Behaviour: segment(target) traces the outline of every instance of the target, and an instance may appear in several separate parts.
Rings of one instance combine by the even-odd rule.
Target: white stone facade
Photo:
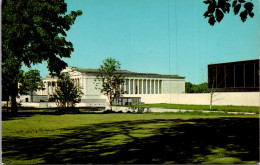
[[[121,85],[121,88],[124,93],[122,93],[122,97],[141,97],[141,101],[143,102],[142,97],[149,97],[152,101],[154,96],[156,99],[158,96],[168,94],[185,93],[185,78],[180,76],[172,75],[149,74],[145,73],[139,73],[122,70],[122,74],[125,78],[125,83]],[[69,67],[61,72],[69,73],[71,79],[79,86],[80,86],[83,93],[82,102],[89,102],[97,100],[101,101],[107,101],[107,97],[102,94],[99,89],[96,88],[96,84],[95,80],[98,69],[85,69],[73,67]],[[38,95],[45,95],[49,96],[53,95],[57,86],[57,78],[53,78],[49,76],[43,79],[45,89],[37,92]]]

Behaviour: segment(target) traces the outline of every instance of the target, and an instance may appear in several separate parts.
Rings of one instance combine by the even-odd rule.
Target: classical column
[[[124,83],[124,94],[126,90],[126,84],[127,78]]]
[[[130,91],[130,79],[128,79],[128,94],[132,93]]]
[[[157,94],[159,94],[159,80],[155,81],[157,82]]]
[[[139,91],[140,91],[139,88],[140,88],[139,83],[139,79],[137,79],[137,92],[135,93],[140,94]]]
[[[145,91],[147,95],[148,93],[148,89],[147,91],[148,84],[147,86],[148,82],[147,80],[149,79],[146,79],[146,83],[145,84],[146,88]]]
[[[150,78],[150,94],[152,94],[152,80]]]
[[[162,94],[162,80],[159,80],[159,94]]]
[[[156,80],[154,78],[154,94],[156,94]]]
[[[156,80],[154,78],[154,94],[156,94]]]
[[[48,98],[49,96],[49,83],[50,82],[46,81],[47,85],[47,92],[46,90],[47,93]]]
[[[133,94],[135,94],[135,79],[133,79]]]
[[[53,96],[53,81],[51,81],[51,93]]]
[[[121,97],[122,92],[121,89],[122,91],[122,84],[120,84],[119,86],[120,90],[119,88],[120,91],[119,92]]]
[[[142,90],[141,94],[145,93],[144,92],[143,80],[144,81],[142,78]]]

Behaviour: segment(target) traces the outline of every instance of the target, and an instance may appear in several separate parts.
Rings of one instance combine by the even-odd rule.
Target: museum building
[[[170,94],[185,93],[185,78],[177,75],[169,75],[150,73],[141,73],[133,72],[125,70],[120,70],[116,73],[123,75],[125,78],[125,83],[121,85],[121,97],[117,99],[114,103],[122,105],[135,104],[142,102],[142,97],[148,97],[152,99],[155,95],[157,99],[159,95]],[[107,102],[107,97],[102,94],[98,88],[97,90],[95,78],[98,73],[98,69],[92,69],[73,67],[68,67],[61,72],[63,73],[68,73],[77,86],[81,88],[83,94],[81,102],[84,103],[103,102]],[[37,94],[49,98],[54,94],[57,87],[57,77],[52,77],[48,75],[47,77],[43,79],[44,86],[44,90],[37,91]]]
[[[258,92],[259,90],[259,59],[256,59],[252,60],[240,61],[224,63],[212,64],[208,65],[208,86],[209,90],[211,90],[219,92]]]

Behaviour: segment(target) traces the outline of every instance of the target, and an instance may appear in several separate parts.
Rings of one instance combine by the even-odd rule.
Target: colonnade
[[[83,86],[81,85],[82,83],[82,78],[71,78],[71,79],[77,87]]]
[[[125,83],[121,85],[121,88],[122,94],[133,94],[131,95],[140,94],[162,94],[162,89],[163,87],[162,80],[158,79],[138,79],[132,78],[134,79],[128,78],[126,78]],[[54,80],[43,80],[44,85],[45,89],[40,92],[41,95],[53,95],[55,92],[58,86],[58,79]],[[75,84],[77,87],[82,87],[84,82],[82,78],[71,78],[72,82],[73,80]]]
[[[57,87],[57,80],[45,80],[43,81],[44,85],[44,88],[46,89],[42,90],[41,91],[41,95],[53,95]]]
[[[54,80],[56,79],[52,80],[43,80],[44,86],[45,89],[40,91],[40,94],[43,95],[53,95],[55,92],[58,86],[58,79]],[[71,79],[77,87],[80,87],[82,83],[82,78],[71,78]]]
[[[162,80],[156,79],[126,79],[124,84],[122,85],[121,86],[121,91],[125,91],[122,93],[129,94],[162,94]]]

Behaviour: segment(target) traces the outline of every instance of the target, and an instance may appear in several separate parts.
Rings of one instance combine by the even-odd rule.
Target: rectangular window
[[[152,89],[151,90],[151,94],[154,94],[154,80],[151,80],[151,85]]]
[[[254,64],[246,64],[245,67],[245,81],[246,79],[245,84],[246,82],[245,86],[248,87],[254,87]]]
[[[234,66],[233,65],[230,65],[226,66],[226,87],[234,87]]]
[[[150,94],[150,80],[147,80],[147,94]]]
[[[208,66],[208,86],[211,90],[212,86],[214,88],[216,88],[216,67],[212,66]]]
[[[135,80],[135,94],[138,94],[138,80]]]
[[[146,94],[146,80],[143,80],[143,94]]]
[[[162,80],[159,80],[159,94],[162,94]]]
[[[142,80],[139,80],[139,94],[142,94]]]
[[[130,94],[133,94],[133,80],[131,78],[130,83]]]
[[[255,63],[255,73],[254,71],[255,75],[255,87],[259,87],[259,70],[260,72],[259,67],[259,62],[257,63]]]
[[[235,87],[244,87],[244,66],[242,65],[235,65]]]
[[[226,82],[225,77],[224,67],[223,66],[219,66],[218,68],[217,66],[217,88],[224,88],[225,86],[225,80]]]
[[[155,93],[158,94],[158,80],[155,80]]]

